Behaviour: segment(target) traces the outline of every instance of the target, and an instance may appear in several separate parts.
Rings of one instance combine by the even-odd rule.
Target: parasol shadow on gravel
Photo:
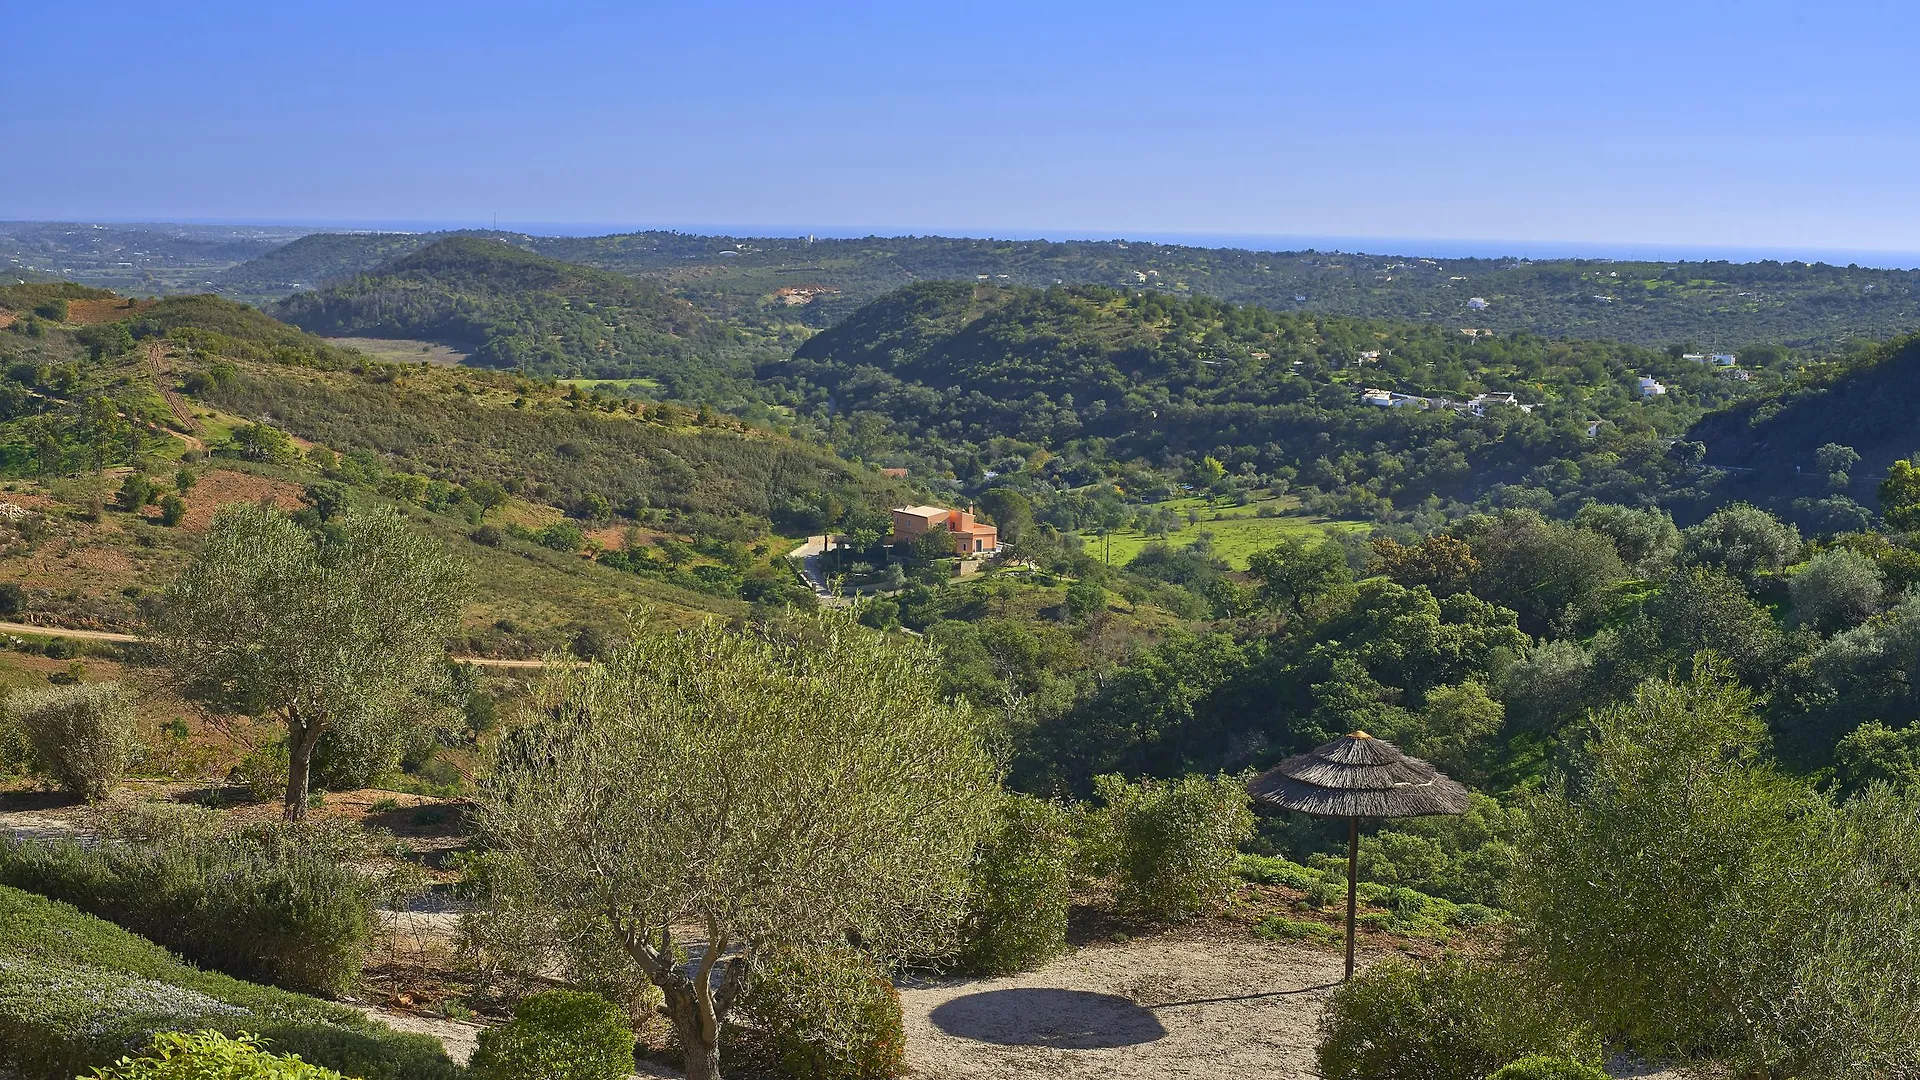
[[[1286,760],[1248,784],[1253,798],[1281,808],[1324,817],[1343,817],[1349,820],[1346,978],[1352,978],[1355,964],[1355,923],[1357,911],[1357,854],[1360,819],[1450,815],[1465,813],[1470,800],[1466,789],[1423,760],[1408,756],[1390,743],[1358,731]]]

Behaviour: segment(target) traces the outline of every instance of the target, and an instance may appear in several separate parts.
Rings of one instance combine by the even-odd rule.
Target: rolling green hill
[[[27,508],[25,524],[0,522],[0,581],[21,587],[13,615],[114,631],[138,625],[140,597],[175,573],[219,504],[268,499],[288,509],[395,503],[474,567],[476,586],[467,650],[514,655],[564,645],[581,625],[616,630],[643,608],[670,618],[745,612],[746,602],[785,603],[806,592],[780,559],[790,540],[859,514],[870,520],[906,497],[903,486],[812,444],[712,412],[621,399],[503,372],[378,361],[214,296],[137,301],[65,283],[0,288],[0,500]],[[122,486],[130,473],[150,478],[150,495],[129,505]],[[177,520],[164,521],[166,497],[182,501]]]
[[[794,238],[709,236],[653,231],[595,237],[540,237],[500,233],[483,234],[565,261],[652,278],[712,313],[730,319],[794,318],[821,328],[895,288],[930,280],[977,280],[1028,286],[1088,284],[1257,304],[1280,311],[1433,322],[1450,327],[1617,340],[1647,345],[1741,350],[1762,343],[1819,351],[1895,336],[1920,323],[1920,272],[1798,263],[1656,262],[1597,259],[1435,259],[1416,256],[1305,251],[1277,252],[1119,241],[1014,241],[937,237]],[[216,278],[222,291],[245,297],[284,294],[292,285],[367,271],[428,237],[367,234],[303,240]]]
[[[275,305],[275,315],[317,334],[423,339],[469,351],[469,363],[477,366],[567,377],[652,378],[663,384],[669,396],[690,401],[732,398],[754,359],[778,345],[717,321],[651,282],[566,263],[486,238],[459,235],[415,250],[369,272],[314,291],[298,292]]]
[[[1525,490],[1530,505],[1596,494],[1632,501],[1669,493],[1677,474],[1665,447],[1705,412],[1738,400],[1757,384],[1649,348],[1595,341],[1554,341],[1529,335],[1469,338],[1432,325],[1375,322],[1088,287],[1042,290],[929,282],[890,294],[802,344],[791,363],[762,366],[761,375],[801,413],[836,431],[836,446],[870,460],[897,458],[949,464],[965,480],[1027,467],[1041,449],[1053,483],[1074,484],[1126,462],[1197,475],[1202,458],[1215,458],[1228,472],[1270,476],[1341,499],[1337,511],[1376,517],[1390,503],[1404,511],[1432,499],[1471,501],[1502,487]],[[1464,403],[1479,395],[1508,393],[1529,407],[1489,403],[1479,416],[1449,408],[1387,408],[1361,403],[1368,387]],[[1642,400],[1637,379],[1657,376],[1670,392]]]
[[[379,233],[313,233],[215,275],[213,281],[218,292],[244,300],[265,301],[281,298],[303,289],[313,289],[334,280],[371,271],[387,261],[405,256],[442,238],[446,234]]]
[[[1837,494],[1869,508],[1877,505],[1877,485],[1895,461],[1920,452],[1920,418],[1912,404],[1920,395],[1920,335],[1909,335],[1886,343],[1860,357],[1811,366],[1791,381],[1730,408],[1704,416],[1687,435],[1706,446],[1706,462],[1728,470],[1720,484],[1727,498],[1747,499],[1810,524],[1818,524],[1815,509]],[[1853,449],[1861,458],[1845,477],[1833,477],[1822,466],[1815,452],[1831,443]]]

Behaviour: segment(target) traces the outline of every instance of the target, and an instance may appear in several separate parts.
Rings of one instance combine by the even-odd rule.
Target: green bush
[[[634,1069],[634,1036],[621,1009],[594,993],[557,990],[532,995],[521,1000],[510,1023],[483,1031],[469,1068],[475,1080],[622,1080]]]
[[[39,767],[53,777],[66,791],[100,802],[120,784],[135,749],[134,723],[130,700],[114,682],[69,685],[13,692],[6,700],[6,711],[13,716],[31,741]]]
[[[229,775],[229,780],[244,785],[255,802],[277,801],[283,797],[286,789],[290,764],[290,754],[286,741],[280,740],[269,745],[250,750],[234,766]]]
[[[1599,1067],[1568,1058],[1542,1055],[1531,1055],[1505,1066],[1493,1074],[1488,1080],[1609,1080],[1608,1074]]]
[[[1071,824],[1067,811],[1055,804],[1013,793],[1003,800],[997,830],[978,850],[972,872],[967,942],[960,959],[968,969],[985,974],[1007,974],[1035,967],[1065,950],[1073,847]]]
[[[159,1032],[184,1030],[256,1033],[277,1051],[365,1080],[455,1080],[463,1074],[432,1037],[397,1033],[348,1007],[199,970],[143,938],[66,905],[0,885],[0,1065],[19,1071],[26,1080],[65,1080],[139,1051]]]
[[[356,980],[376,923],[375,906],[398,885],[353,868],[370,863],[372,840],[343,824],[289,825],[276,822],[233,827],[216,815],[183,811],[165,815],[102,814],[98,824],[104,837],[138,842],[86,844],[70,841],[0,840],[0,883],[55,898],[141,934],[208,968],[293,990],[330,995],[348,990]]]
[[[1168,782],[1147,780],[1130,785],[1116,775],[1096,778],[1096,792],[1105,807],[1096,818],[1094,863],[1109,863],[1117,876],[1119,906],[1133,914],[1156,919],[1192,918],[1225,896],[1234,880],[1238,846],[1252,835],[1254,822],[1245,785],[1234,778],[1194,776]]]
[[[459,945],[477,989],[495,1002],[512,1002],[544,988],[557,978],[568,986],[593,992],[621,1006],[635,1019],[653,1014],[664,997],[601,919],[575,913],[564,913],[527,901],[531,869],[507,852],[497,851],[464,854],[456,864],[462,878],[461,891],[474,905],[460,920]]]
[[[1599,1041],[1551,994],[1508,966],[1450,955],[1424,965],[1393,961],[1365,970],[1334,992],[1322,1017],[1317,1058],[1320,1074],[1328,1080],[1483,1080],[1494,1070],[1527,1054],[1550,1054],[1585,1062],[1598,1062]]]
[[[305,1063],[296,1056],[275,1055],[262,1049],[258,1038],[247,1034],[231,1038],[216,1031],[159,1033],[141,1056],[123,1058],[114,1065],[91,1073],[85,1080],[347,1080],[338,1072]]]
[[[31,771],[34,761],[32,744],[24,728],[7,709],[4,700],[0,700],[0,777],[8,777]]]
[[[740,1006],[747,1017],[768,1036],[781,1071],[794,1080],[875,1080],[904,1072],[904,1031],[899,993],[864,953],[844,948],[812,951],[785,950],[762,957]]]

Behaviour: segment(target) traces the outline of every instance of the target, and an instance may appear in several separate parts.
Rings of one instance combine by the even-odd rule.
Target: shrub
[[[142,1056],[123,1058],[113,1066],[94,1071],[86,1080],[346,1080],[340,1073],[305,1063],[296,1056],[281,1056],[264,1051],[257,1037],[245,1034],[232,1038],[213,1030],[196,1033],[169,1032],[156,1035]]]
[[[283,796],[286,788],[290,754],[284,739],[250,750],[235,764],[229,774],[229,779],[246,787],[253,801],[262,802],[277,800]]]
[[[1529,1055],[1502,1068],[1492,1075],[1488,1080],[1609,1080],[1608,1074],[1599,1067],[1568,1058],[1542,1055]]]
[[[1450,955],[1422,966],[1393,960],[1368,969],[1335,991],[1322,1018],[1317,1058],[1320,1074],[1328,1080],[1484,1080],[1492,1071],[1527,1054],[1546,1053],[1584,1062],[1598,1062],[1599,1041],[1552,995],[1508,966]]]
[[[324,994],[342,993],[355,983],[376,923],[376,903],[399,890],[400,883],[371,877],[353,867],[371,863],[372,841],[352,826],[337,823],[300,827],[261,822],[236,828],[208,811],[161,814],[106,814],[96,821],[101,837],[135,842],[90,844],[67,841],[0,840],[0,882],[61,900],[144,935],[207,967],[289,989]]]
[[[1115,775],[1096,778],[1096,792],[1105,805],[1095,830],[1105,835],[1101,845],[1118,878],[1118,903],[1123,909],[1144,917],[1164,919],[1190,918],[1225,896],[1233,882],[1238,846],[1252,835],[1254,821],[1244,783],[1230,777],[1189,776],[1177,781],[1128,784]]]
[[[34,748],[37,764],[64,788],[91,801],[103,800],[121,781],[135,748],[132,710],[129,699],[114,682],[17,691],[6,699],[6,709],[26,732]]]
[[[1070,820],[1064,808],[1029,796],[1014,794],[1004,798],[996,831],[977,851],[972,873],[967,944],[960,959],[969,969],[986,974],[1007,974],[1035,967],[1065,950],[1073,845]]]
[[[0,1065],[19,1071],[26,1080],[65,1080],[145,1048],[156,1032],[186,1030],[256,1033],[277,1051],[365,1080],[456,1080],[462,1074],[432,1037],[397,1033],[348,1007],[195,969],[148,940],[54,901],[0,885]]]
[[[168,494],[160,500],[160,521],[162,525],[170,527],[178,525],[185,517],[187,509],[186,504],[178,494]]]
[[[1515,923],[1514,944],[1595,1023],[1642,1053],[1673,1058],[1712,1057],[1732,1075],[1790,1076],[1808,1080],[1910,1075],[1920,1049],[1920,958],[1910,935],[1920,923],[1920,895],[1909,884],[1920,861],[1920,793],[1874,785],[1839,804],[1775,765],[1765,725],[1751,692],[1709,668],[1693,680],[1644,682],[1629,699],[1595,714],[1584,766],[1563,787],[1534,801],[1510,897]]]
[[[131,512],[137,511],[148,503],[153,497],[155,492],[154,485],[147,477],[136,471],[126,475],[117,497],[122,509]]]
[[[510,1023],[482,1031],[470,1068],[475,1080],[620,1080],[634,1070],[634,1036],[622,1011],[608,1000],[592,993],[558,990],[533,995],[521,1000]]]
[[[904,1034],[900,999],[896,990],[865,954],[846,948],[811,951],[786,950],[762,956],[740,1008],[768,1036],[782,1072],[795,1080],[872,1080],[899,1075],[904,1069]]]

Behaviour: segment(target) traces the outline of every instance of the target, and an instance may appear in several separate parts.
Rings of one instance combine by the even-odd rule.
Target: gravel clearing
[[[1342,973],[1342,958],[1298,947],[1201,929],[1173,932],[1127,943],[1090,945],[1035,972],[1003,978],[910,985],[902,989],[909,1062],[918,1076],[957,1080],[1013,1080],[1028,1077],[1089,1078],[1233,1077],[1311,1078],[1317,1020],[1327,995]]]
[[[1320,1013],[1343,971],[1342,955],[1258,939],[1238,930],[1202,926],[1118,944],[1091,944],[1035,972],[989,980],[939,980],[902,986],[908,1062],[915,1076],[937,1080],[1226,1078],[1317,1080],[1313,1059]],[[1678,1074],[1623,1066],[1614,1075],[1657,1080],[1681,1080]],[[1362,950],[1362,965],[1391,956],[1386,950]]]

